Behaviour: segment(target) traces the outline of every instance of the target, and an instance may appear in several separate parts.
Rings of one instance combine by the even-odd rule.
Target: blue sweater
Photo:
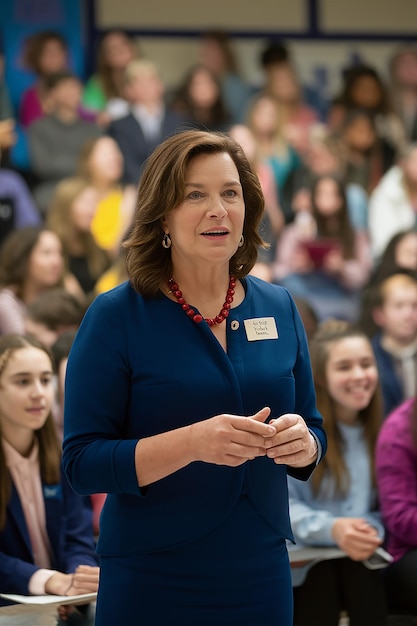
[[[292,299],[285,289],[248,276],[244,283],[246,294],[244,301],[232,310],[227,321],[227,354],[222,348],[206,323],[193,323],[177,303],[162,295],[152,299],[141,297],[127,282],[97,297],[85,316],[71,350],[67,369],[64,423],[64,467],[72,487],[81,494],[104,492],[109,494],[103,509],[98,549],[104,555],[124,554],[167,547],[200,537],[221,522],[245,490],[253,505],[281,537],[292,538],[288,511],[287,468],[263,456],[236,468],[196,462],[142,489],[138,486],[134,460],[135,447],[140,438],[177,428],[223,413],[250,415],[266,405],[272,407],[271,419],[289,411],[301,414],[325,451],[326,441],[321,415],[317,411],[307,343],[301,320]],[[248,340],[243,320],[273,317],[279,334],[277,339]],[[306,481],[313,470],[313,466],[288,472]]]

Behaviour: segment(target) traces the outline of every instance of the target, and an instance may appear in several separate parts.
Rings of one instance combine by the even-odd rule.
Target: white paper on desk
[[[0,592],[0,597],[8,600],[12,602],[30,605],[59,605],[80,604],[87,603],[96,599],[98,593],[92,593],[70,596],[44,595],[38,595],[40,596],[32,595],[4,594]]]
[[[289,546],[288,551],[290,563],[296,564],[297,562],[302,562],[307,561],[316,562],[329,559],[342,558],[348,556],[343,551],[336,547],[295,547]]]

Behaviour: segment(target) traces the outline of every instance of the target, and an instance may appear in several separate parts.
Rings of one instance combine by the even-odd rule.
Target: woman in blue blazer
[[[96,618],[97,626],[113,625],[250,626],[292,624],[292,591],[286,539],[292,539],[288,510],[287,473],[306,480],[325,451],[326,438],[316,406],[306,337],[298,312],[287,291],[249,276],[261,241],[257,230],[264,209],[259,183],[239,145],[226,135],[191,130],[167,139],[150,157],[140,182],[136,220],[130,239],[126,243],[129,281],[96,298],[85,316],[71,350],[67,370],[64,419],[64,467],[72,487],[81,494],[109,493],[102,512],[98,549],[102,559]]]
[[[45,348],[34,339],[17,335],[0,337],[0,592],[7,594],[39,595],[45,593],[61,595],[76,595],[97,590],[99,570],[93,535],[92,518],[82,500],[70,487],[61,470],[61,452],[51,412],[54,396],[53,375],[51,357]],[[62,606],[59,613],[69,623],[76,619],[76,623],[91,624],[87,617],[88,609],[84,606],[81,614]],[[0,599],[0,605],[8,602]]]

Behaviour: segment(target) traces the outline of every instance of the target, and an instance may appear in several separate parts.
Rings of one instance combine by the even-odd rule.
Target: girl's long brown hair
[[[347,204],[345,186],[341,179],[337,176],[329,174],[325,174],[316,178],[312,186],[311,196],[312,200],[312,210],[317,226],[317,234],[321,237],[336,238],[340,241],[342,253],[344,259],[352,259],[355,255],[355,232],[350,219]],[[341,208],[337,218],[337,228],[334,230],[329,228],[328,223],[328,219],[321,214],[317,207],[316,200],[317,188],[323,180],[330,180],[334,182],[337,187],[338,193],[341,199]]]
[[[34,432],[34,437],[38,440],[40,471],[42,480],[47,484],[56,484],[60,482],[61,455],[61,448],[51,412],[42,427]],[[47,348],[33,337],[17,335],[0,336],[0,395],[2,389],[1,378],[7,364],[15,352],[23,348],[34,347],[46,353],[50,359],[53,370],[53,357]],[[6,523],[7,507],[11,497],[12,481],[7,466],[3,446],[0,444],[0,530],[4,529]],[[1,423],[0,425],[0,440],[1,438]]]
[[[310,342],[311,359],[318,409],[323,416],[328,442],[327,452],[321,463],[317,467],[312,477],[313,492],[318,494],[326,477],[331,477],[337,495],[346,495],[349,485],[348,469],[344,463],[342,435],[335,414],[335,404],[329,392],[326,377],[326,368],[332,344],[341,340],[354,337],[361,337],[369,343],[369,339],[362,330],[344,321],[331,319],[321,324]],[[359,412],[359,419],[364,428],[364,433],[372,465],[372,480],[375,485],[375,476],[374,453],[376,441],[383,414],[381,392],[379,382],[377,388],[368,406]]]

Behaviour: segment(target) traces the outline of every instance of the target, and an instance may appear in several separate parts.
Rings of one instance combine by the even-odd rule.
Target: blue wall
[[[35,81],[33,74],[24,68],[21,61],[21,54],[26,37],[36,32],[47,30],[56,30],[67,40],[70,56],[70,67],[80,78],[84,78],[85,71],[84,62],[84,19],[82,5],[84,0],[0,0],[0,30],[3,50],[6,60],[5,77],[13,104],[16,111],[22,92]]]

